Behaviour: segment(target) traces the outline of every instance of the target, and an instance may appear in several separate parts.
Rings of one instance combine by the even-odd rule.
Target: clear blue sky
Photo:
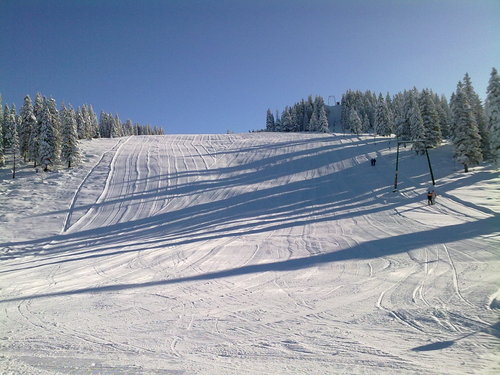
[[[465,72],[469,72],[477,92],[484,98],[491,67],[500,68],[500,0],[391,0],[132,0],[0,0],[0,90],[4,103],[15,103],[19,107],[25,94],[41,93],[77,106],[88,102],[96,109],[119,114],[122,120],[130,119],[145,124],[162,125],[168,133],[220,133],[229,130],[243,132],[264,127],[266,108],[280,109],[310,95],[335,96],[338,101],[347,88],[393,93],[415,86],[420,89],[429,88],[449,96]]]

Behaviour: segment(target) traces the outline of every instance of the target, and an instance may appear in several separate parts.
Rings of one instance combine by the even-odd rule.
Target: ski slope
[[[396,148],[393,140],[363,136],[258,133],[252,134],[148,136],[86,142],[87,162],[78,170],[46,177],[44,186],[34,178],[24,177],[40,192],[33,198],[1,180],[0,247],[0,374],[490,374],[499,372],[499,265],[500,201],[498,173],[482,166],[465,175],[452,162],[449,145],[430,152],[437,181],[437,205],[427,207],[424,196],[430,180],[426,160],[407,149],[401,151],[399,191],[392,192]],[[24,199],[33,204],[16,213]],[[375,168],[369,165],[372,157],[378,158]]]

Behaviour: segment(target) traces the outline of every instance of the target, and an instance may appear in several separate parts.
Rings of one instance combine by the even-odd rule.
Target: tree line
[[[310,95],[307,100],[303,99],[290,107],[287,106],[281,114],[281,117],[277,112],[275,117],[270,109],[267,110],[266,125],[266,131],[283,132],[320,132],[325,133],[329,131],[328,124],[327,111],[324,103],[324,99],[320,96],[317,96],[313,99]]]
[[[16,168],[16,158],[21,158],[26,162],[32,162],[34,168],[42,167],[44,171],[48,171],[52,166],[63,163],[70,168],[79,162],[80,158],[79,140],[106,137],[110,138],[135,135],[160,135],[165,133],[162,128],[156,126],[133,124],[129,119],[124,123],[120,122],[119,116],[101,112],[99,121],[92,106],[84,104],[75,110],[72,106],[62,103],[60,109],[57,108],[55,99],[46,97],[37,93],[34,104],[28,94],[24,99],[23,105],[18,115],[15,105],[6,105],[3,108],[0,95],[0,166],[5,166],[7,153],[11,154],[13,175],[15,178]]]
[[[441,144],[443,140],[450,140],[455,146],[454,157],[456,161],[464,166],[464,171],[468,171],[469,166],[477,165],[483,160],[491,160],[497,163],[500,159],[500,84],[498,72],[493,67],[487,89],[487,97],[484,105],[473,87],[470,76],[466,73],[463,79],[458,82],[456,90],[451,96],[449,101],[444,95],[438,95],[429,89],[419,90],[415,88],[398,93],[392,96],[379,94],[369,91],[363,92],[350,89],[341,96],[341,124],[344,130],[355,134],[371,133],[383,136],[395,135],[398,140],[413,142],[412,148],[419,154],[423,154],[426,148],[432,148]],[[317,96],[314,101],[310,96],[307,101],[303,100],[290,107],[286,107],[282,114],[275,117],[268,108],[266,119],[266,131],[305,131],[328,132],[328,123],[324,124],[326,113],[323,99]],[[316,115],[311,115],[316,110]]]

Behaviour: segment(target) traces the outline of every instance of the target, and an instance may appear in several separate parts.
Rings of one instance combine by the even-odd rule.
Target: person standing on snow
[[[429,190],[427,193],[428,205],[432,205],[433,203],[433,198],[434,194],[433,191]]]
[[[435,204],[435,200],[437,195],[435,191],[436,190],[432,190],[432,202],[433,206]]]

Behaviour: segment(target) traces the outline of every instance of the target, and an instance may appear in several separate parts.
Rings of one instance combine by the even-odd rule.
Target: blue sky
[[[0,0],[0,90],[4,103],[15,103],[19,108],[25,95],[38,92],[73,105],[92,104],[96,111],[118,113],[121,119],[163,126],[167,133],[204,133],[243,132],[264,127],[266,108],[280,109],[310,95],[321,95],[328,101],[338,100],[347,89],[371,90],[391,94],[415,86],[420,89],[429,88],[449,96],[465,73],[470,73],[475,89],[483,99],[492,66],[500,69],[500,1],[496,0],[398,0],[181,0]]]

